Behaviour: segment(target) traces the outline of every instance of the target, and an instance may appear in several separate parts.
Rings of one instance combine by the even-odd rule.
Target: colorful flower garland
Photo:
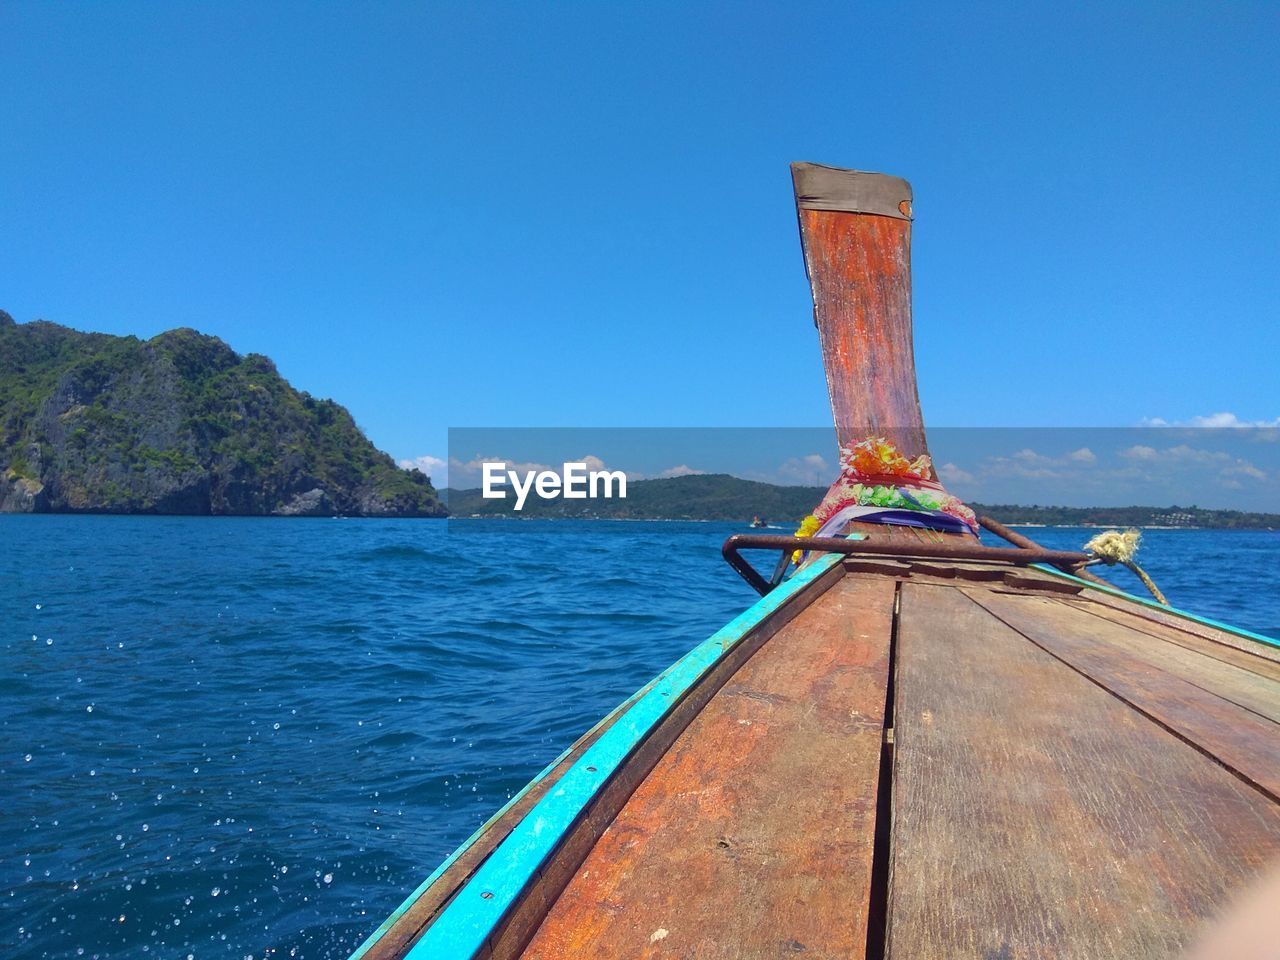
[[[811,538],[839,513],[851,507],[873,509],[848,511],[852,514],[864,514],[868,521],[875,522],[877,511],[906,511],[917,516],[912,518],[913,525],[955,529],[961,524],[976,535],[978,531],[977,519],[972,510],[945,490],[933,477],[931,459],[925,454],[908,461],[885,437],[871,437],[840,450],[840,476],[831,486],[821,502],[802,522],[795,535],[804,538]],[[937,524],[928,522],[931,515]]]

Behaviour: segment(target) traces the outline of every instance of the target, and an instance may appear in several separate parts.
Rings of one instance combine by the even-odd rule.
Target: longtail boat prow
[[[910,281],[911,189],[899,178],[802,163],[792,167],[803,250],[840,448],[841,475],[795,536],[739,535],[725,542],[724,556],[763,596],[600,721],[444,862],[356,952],[354,958],[858,958],[1014,960],[1018,958],[1166,958],[1179,956],[1215,916],[1280,854],[1280,648],[1266,638],[1121,592],[1086,572],[1087,553],[1049,550],[974,513],[942,487],[929,459],[914,370]],[[761,572],[746,557],[749,550],[776,562]],[[982,526],[1010,543],[985,545]]]

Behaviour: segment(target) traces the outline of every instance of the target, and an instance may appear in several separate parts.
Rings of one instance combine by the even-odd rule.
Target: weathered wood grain
[[[1108,598],[1111,602],[1099,603],[1095,592],[1086,591],[1081,594],[1081,608],[1092,614],[1149,634],[1272,679],[1280,681],[1280,664],[1273,655],[1276,651],[1253,641],[1232,636],[1233,643],[1229,644],[1221,640],[1228,634],[1211,628],[1198,629],[1196,624],[1131,603],[1126,604],[1118,598]]]
[[[1186,643],[1199,639],[1150,621],[1133,623],[1094,614],[1092,618],[1079,621],[1082,629],[1091,629],[1097,639],[1206,690],[1275,722],[1280,722],[1280,681],[1272,672],[1275,665],[1270,662],[1218,645],[1217,656]],[[1059,600],[1072,610],[1087,614],[1100,608],[1092,604]],[[1245,662],[1237,663],[1227,658],[1234,653]]]
[[[1220,629],[1208,624],[1156,608],[1141,605],[1141,614],[1144,618],[1214,642],[1219,645],[1231,647],[1254,656],[1280,664],[1280,647],[1272,646]],[[1131,614],[1138,606],[1132,601],[1100,591],[1087,591],[1089,599],[1100,605]]]
[[[803,250],[812,291],[824,365],[839,442],[844,446],[874,435],[887,437],[910,457],[927,452],[915,373],[911,318],[910,221],[888,217],[836,211],[800,209],[799,217]]]
[[[1109,641],[1116,638],[1107,623],[1047,598],[1001,595],[972,591],[969,595],[997,617],[1041,647],[1190,742],[1274,798],[1280,798],[1280,725],[1208,690],[1182,675],[1172,661],[1162,669]],[[1236,683],[1234,696],[1256,702],[1260,693]]]
[[[894,818],[887,955],[899,960],[1173,958],[1193,938],[1197,925],[1280,852],[1280,813],[1270,800],[1184,742],[1024,638],[953,586],[904,583],[896,649],[893,797]]]
[[[872,850],[894,594],[891,580],[850,578],[836,585],[751,658],[699,714],[634,793],[594,847],[527,947],[525,958],[851,958],[863,956],[870,894]]]

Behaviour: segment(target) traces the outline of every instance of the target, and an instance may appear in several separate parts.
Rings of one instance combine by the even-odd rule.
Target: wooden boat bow
[[[1280,646],[1267,638],[1154,605],[1042,564],[1078,560],[1025,543],[1002,551],[953,534],[929,539],[913,528],[859,524],[866,541],[831,538],[798,571],[628,699],[563,754],[435,871],[354,954],[354,960],[502,958],[864,958],[897,960],[1166,958],[1177,955],[1233,895],[1280,855]],[[912,454],[927,453],[912,360],[909,269],[910,189],[898,179],[801,164],[793,166],[802,237],[840,443],[884,435]],[[755,545],[791,550],[792,538],[756,538]]]

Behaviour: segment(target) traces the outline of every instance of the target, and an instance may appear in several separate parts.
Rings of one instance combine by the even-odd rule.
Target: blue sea
[[[721,560],[720,543],[742,527],[712,523],[504,522],[345,520],[0,516],[0,954],[9,958],[344,958],[459,843],[559,752],[610,708],[751,602],[755,596]],[[1280,533],[1152,530],[1139,557],[1175,605],[1280,637]],[[1045,528],[1025,531],[1047,546],[1078,549],[1091,531]],[[1124,570],[1119,586],[1141,590]]]

